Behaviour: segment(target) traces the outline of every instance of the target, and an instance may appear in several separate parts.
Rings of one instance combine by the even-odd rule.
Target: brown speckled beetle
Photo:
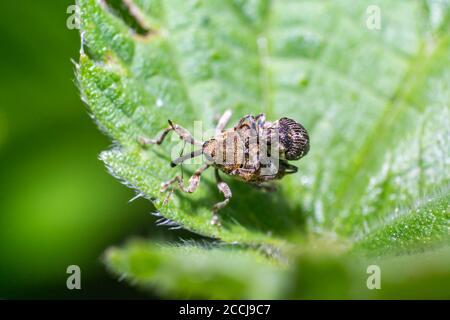
[[[141,145],[156,144],[161,144],[170,131],[174,131],[184,141],[199,147],[199,149],[187,155],[179,157],[170,163],[173,167],[188,159],[203,155],[207,161],[189,178],[189,186],[185,186],[182,177],[178,175],[161,185],[161,192],[165,192],[175,182],[183,192],[192,193],[196,190],[199,184],[201,174],[211,166],[215,168],[215,174],[219,191],[225,196],[224,201],[215,204],[212,209],[212,224],[219,224],[218,211],[227,205],[232,195],[230,188],[220,177],[219,170],[243,181],[265,190],[274,190],[273,186],[268,183],[273,180],[281,179],[287,174],[297,173],[297,167],[289,163],[290,160],[297,160],[305,156],[309,150],[309,137],[305,128],[294,120],[287,118],[282,118],[274,122],[266,122],[264,114],[260,114],[255,117],[250,115],[244,117],[232,129],[224,129],[231,116],[231,111],[227,110],[219,120],[216,129],[216,133],[214,137],[204,142],[198,141],[185,129],[169,120],[169,125],[157,139],[139,138]]]

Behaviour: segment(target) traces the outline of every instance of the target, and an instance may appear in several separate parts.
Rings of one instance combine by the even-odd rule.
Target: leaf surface
[[[116,143],[116,147],[102,153],[101,158],[113,174],[153,202],[164,224],[183,227],[197,233],[231,243],[266,246],[288,253],[294,247],[314,246],[317,239],[327,239],[350,251],[376,256],[410,253],[448,245],[450,225],[449,201],[450,143],[450,7],[448,1],[378,1],[382,19],[381,30],[371,30],[367,25],[370,1],[351,1],[185,0],[126,0],[119,11],[116,1],[77,0],[81,10],[82,32],[84,44],[77,72],[82,95],[99,125]],[[311,140],[311,152],[297,164],[300,172],[282,180],[276,193],[268,195],[227,177],[234,195],[228,207],[221,212],[222,227],[210,226],[211,206],[222,199],[215,185],[212,172],[205,174],[197,192],[187,195],[176,192],[167,205],[159,190],[160,184],[178,174],[179,170],[170,168],[168,161],[180,151],[175,140],[161,146],[142,148],[138,142],[139,137],[154,137],[166,127],[168,118],[192,131],[195,121],[201,121],[205,131],[214,128],[214,118],[228,108],[233,110],[232,125],[245,115],[265,112],[269,121],[285,116],[298,120],[308,129]],[[185,271],[174,268],[172,274],[183,277]],[[198,165],[185,165],[188,176]],[[166,259],[178,259],[167,250]],[[207,139],[212,136],[206,134],[196,138]],[[151,275],[157,280],[160,275],[156,272]]]

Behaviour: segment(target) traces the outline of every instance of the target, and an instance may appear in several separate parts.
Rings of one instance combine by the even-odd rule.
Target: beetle
[[[149,145],[161,145],[169,132],[174,132],[184,141],[198,147],[195,151],[171,161],[171,166],[175,167],[188,159],[203,155],[206,161],[202,166],[193,173],[189,180],[188,187],[185,186],[182,176],[178,175],[168,181],[161,184],[161,192],[166,192],[172,184],[178,184],[181,191],[188,193],[194,193],[199,186],[201,174],[210,167],[214,167],[218,190],[224,195],[224,200],[212,206],[212,215],[211,224],[220,225],[218,211],[228,204],[232,196],[231,188],[220,178],[219,171],[264,190],[270,191],[275,189],[271,181],[282,179],[285,175],[297,173],[297,167],[289,163],[289,161],[298,160],[306,155],[310,148],[310,142],[307,130],[299,123],[294,120],[285,117],[273,122],[268,122],[263,113],[256,116],[248,115],[244,116],[233,128],[225,129],[232,115],[231,111],[227,110],[219,119],[215,132],[215,136],[205,141],[198,141],[183,127],[168,120],[169,125],[158,138],[154,139],[139,137],[139,143],[144,146]]]

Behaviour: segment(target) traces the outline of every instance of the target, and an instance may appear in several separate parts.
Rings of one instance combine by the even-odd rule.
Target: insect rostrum
[[[220,178],[219,171],[265,190],[274,190],[271,181],[281,179],[286,175],[297,172],[297,167],[287,161],[297,160],[305,156],[309,150],[309,137],[306,129],[296,121],[285,117],[273,122],[265,121],[265,114],[260,114],[255,117],[251,115],[244,116],[232,129],[224,129],[231,116],[231,111],[227,110],[218,121],[215,136],[207,141],[198,141],[185,129],[169,120],[169,125],[157,139],[151,139],[140,137],[139,140],[142,145],[161,144],[169,132],[174,131],[182,140],[199,147],[196,151],[173,160],[170,165],[175,166],[190,158],[204,155],[206,161],[200,168],[196,170],[189,180],[188,187],[184,185],[183,178],[178,175],[161,185],[161,192],[167,191],[171,185],[177,183],[182,192],[193,193],[199,185],[201,174],[210,167],[214,167],[218,190],[223,194],[225,199],[212,207],[212,224],[219,225],[218,211],[227,205],[230,200],[232,193],[228,185]]]

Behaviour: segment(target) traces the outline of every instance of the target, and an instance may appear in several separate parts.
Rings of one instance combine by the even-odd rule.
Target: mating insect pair
[[[309,150],[309,137],[305,128],[294,120],[287,118],[282,118],[274,122],[266,122],[264,113],[257,116],[247,115],[240,120],[237,125],[230,129],[225,128],[231,116],[231,111],[227,110],[218,121],[215,136],[207,141],[198,141],[185,129],[169,120],[169,125],[157,139],[150,139],[142,137],[139,140],[142,145],[161,144],[169,132],[174,131],[180,138],[186,142],[199,147],[199,149],[172,161],[171,166],[173,167],[188,159],[203,155],[207,161],[191,176],[187,188],[184,184],[183,178],[178,175],[161,185],[161,192],[167,191],[171,185],[176,183],[183,192],[192,193],[198,188],[202,173],[211,166],[215,168],[215,174],[219,191],[223,194],[225,199],[212,207],[212,224],[219,224],[218,211],[227,205],[232,195],[231,188],[220,178],[219,171],[239,179],[245,182],[266,190],[274,190],[270,182],[282,178],[287,174],[297,173],[297,167],[287,162],[291,160],[297,160],[305,156]]]

